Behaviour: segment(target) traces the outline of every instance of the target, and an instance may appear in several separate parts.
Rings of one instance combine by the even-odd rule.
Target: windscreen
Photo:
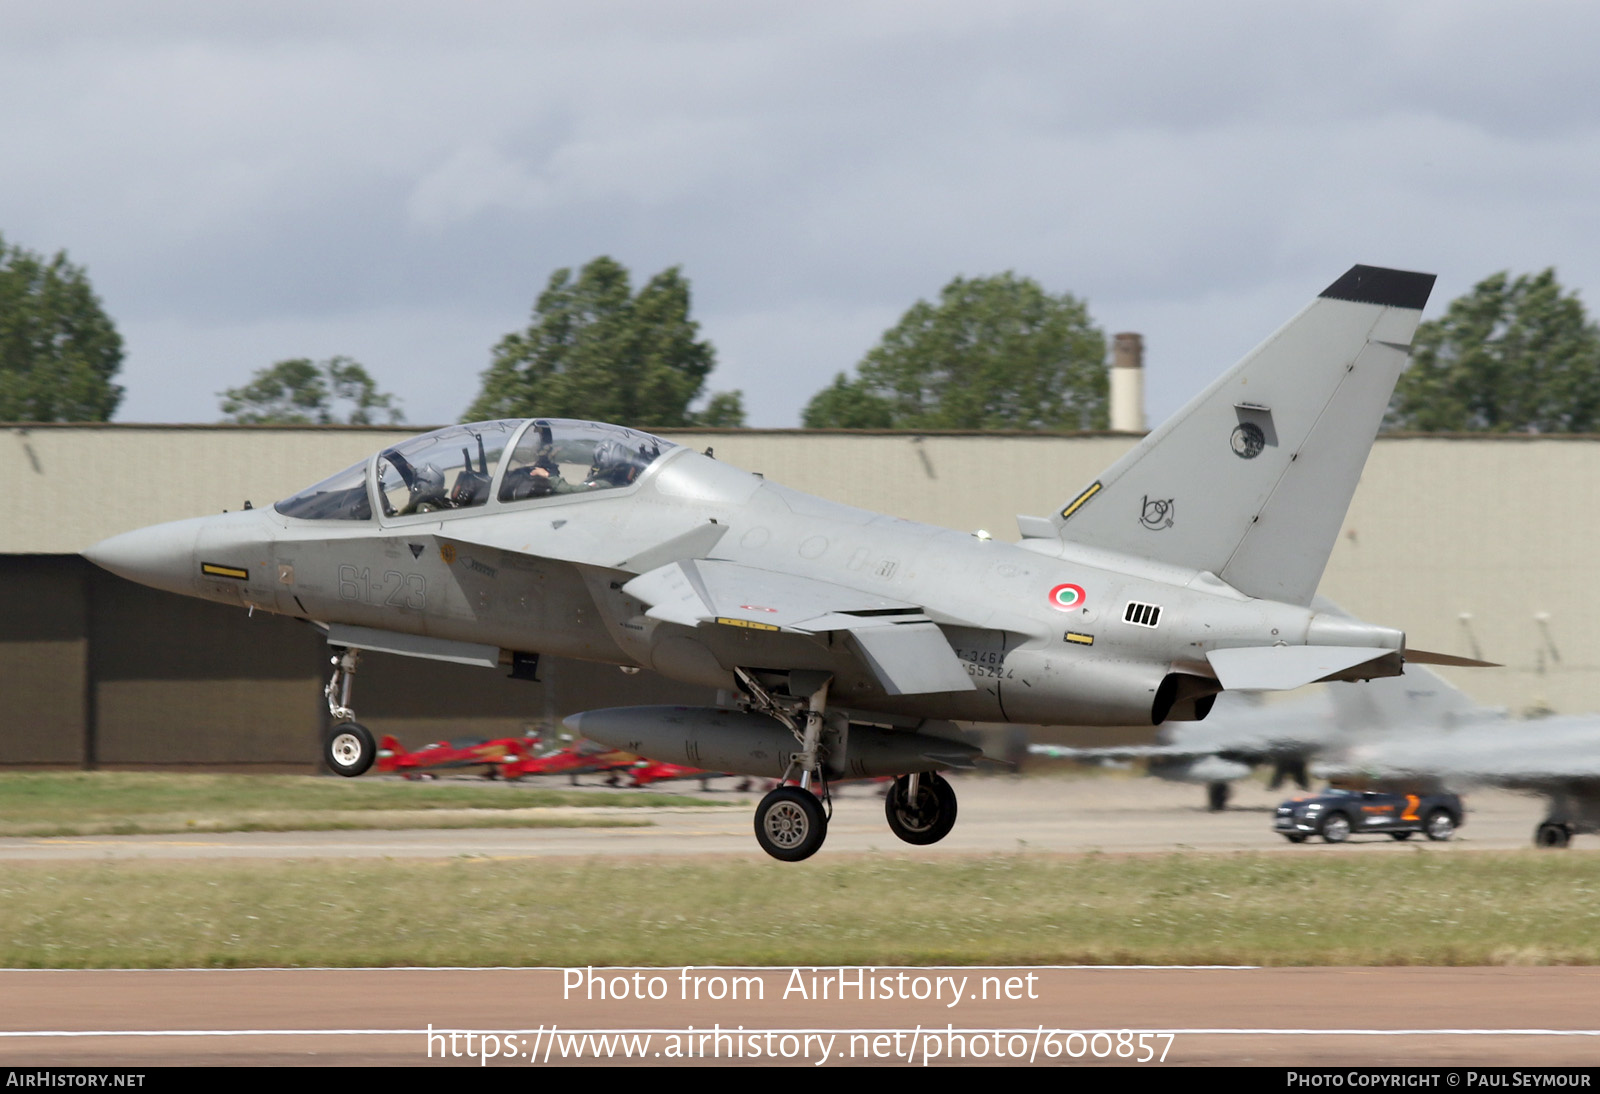
[[[276,503],[275,510],[283,515],[305,519],[366,520],[371,518],[372,512],[366,486],[367,460],[363,461],[289,498]]]

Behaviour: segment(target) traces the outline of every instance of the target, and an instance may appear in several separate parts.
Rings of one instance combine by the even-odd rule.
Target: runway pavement
[[[478,1064],[491,1033],[497,1064],[605,1063],[659,1066],[671,1063],[1033,1064],[1354,1066],[1587,1065],[1600,1056],[1600,968],[1377,969],[1121,969],[905,970],[913,988],[877,996],[796,997],[792,981],[840,972],[803,970],[646,970],[638,984],[660,976],[662,998],[592,999],[565,992],[566,970],[320,970],[0,971],[0,1065],[139,1068],[178,1064]],[[874,787],[849,786],[839,798],[824,855],[1118,852],[1256,851],[1307,856],[1470,853],[1476,849],[1519,849],[1532,854],[1590,854],[1585,836],[1568,852],[1538,851],[1529,840],[1543,809],[1539,800],[1502,793],[1473,794],[1459,838],[1446,844],[1361,837],[1341,846],[1290,845],[1270,831],[1271,809],[1285,794],[1249,784],[1223,814],[1204,810],[1202,788],[1143,779],[974,777],[957,781],[962,816],[952,836],[934,848],[907,849],[888,834]],[[271,858],[617,855],[759,855],[751,835],[751,796],[723,792],[740,804],[720,809],[628,810],[655,823],[648,829],[495,829],[0,839],[0,860]],[[914,998],[917,976],[929,991],[940,976],[971,978],[961,1000]],[[724,997],[685,998],[684,975],[723,979]],[[761,999],[726,998],[735,976],[759,978]],[[586,1031],[632,1031],[630,1042],[582,1040]],[[901,970],[879,970],[862,979],[896,978]],[[986,975],[994,977],[992,998],[978,993]]]
[[[1466,797],[1467,818],[1455,841],[1433,844],[1417,838],[1403,845],[1380,835],[1354,838],[1349,846],[1291,845],[1271,831],[1272,810],[1293,791],[1271,791],[1256,783],[1241,784],[1228,811],[1207,813],[1202,787],[1129,777],[1064,778],[991,776],[956,779],[960,813],[955,830],[940,844],[915,850],[917,855],[951,855],[1020,850],[1049,852],[1266,851],[1303,855],[1400,853],[1420,845],[1437,852],[1531,848],[1532,831],[1544,814],[1540,799],[1490,790]],[[735,804],[713,809],[633,808],[615,810],[615,815],[653,822],[646,828],[566,829],[477,829],[203,834],[0,839],[0,861],[123,858],[239,858],[500,856],[741,854],[761,857],[753,838],[752,810],[760,795],[735,793],[733,780],[717,780],[715,792],[705,796],[697,784],[685,784],[683,793],[725,799]],[[907,851],[888,831],[876,785],[843,786],[838,793],[823,855]],[[1574,847],[1600,846],[1600,837],[1578,837]]]

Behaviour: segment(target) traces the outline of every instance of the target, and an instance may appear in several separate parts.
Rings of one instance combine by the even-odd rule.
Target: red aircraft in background
[[[530,776],[567,774],[576,782],[577,775],[604,772],[620,772],[646,762],[636,755],[583,739],[576,739],[551,752],[508,761],[500,766],[500,776],[509,780]],[[614,775],[613,786],[618,781]]]
[[[482,766],[486,777],[495,777],[507,763],[520,762],[535,755],[541,740],[537,735],[519,738],[481,739],[462,739],[434,742],[414,752],[408,751],[394,736],[382,737],[376,765],[381,773],[399,774],[410,779],[424,777],[438,770]]]
[[[575,783],[578,775],[612,772],[611,785],[621,785],[622,772],[634,772],[629,786],[642,787],[655,782],[687,778],[712,778],[717,774],[679,765],[647,761],[634,754],[583,739],[569,740],[556,749],[540,753],[541,738],[536,734],[519,738],[461,739],[434,742],[412,753],[392,736],[383,736],[376,765],[380,773],[399,774],[408,779],[431,778],[438,771],[482,766],[484,777],[514,780],[529,776],[568,775]]]
[[[521,738],[463,739],[435,742],[411,753],[392,736],[383,736],[376,766],[380,773],[399,774],[408,779],[433,778],[437,771],[483,765],[485,777],[514,780],[530,776],[568,775],[575,784],[581,774],[611,773],[608,782],[614,786],[623,785],[623,773],[632,773],[626,785],[638,789],[660,782],[688,779],[706,780],[722,777],[725,773],[651,760],[585,739],[570,740],[555,750],[539,753],[540,736],[532,734]],[[845,780],[849,782],[888,782],[887,778]],[[739,789],[748,791],[753,780],[747,777]]]

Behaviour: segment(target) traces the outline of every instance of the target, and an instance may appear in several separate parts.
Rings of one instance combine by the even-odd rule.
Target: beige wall
[[[1470,656],[1476,650],[1507,668],[1447,673],[1480,701],[1518,710],[1540,702],[1566,713],[1600,709],[1600,603],[1591,556],[1600,526],[1594,502],[1600,477],[1600,438],[1426,438],[1379,438],[1321,586],[1323,592],[1364,618],[1405,629],[1413,646]],[[409,433],[385,429],[234,427],[38,426],[0,428],[0,481],[7,483],[7,518],[0,522],[0,554],[71,554],[110,534],[161,521],[238,508],[247,497],[260,506],[301,489]],[[731,431],[666,435],[795,488],[894,515],[1015,540],[1014,513],[1049,514],[1134,443],[1128,435],[1067,436],[842,434],[790,431]],[[1549,613],[1542,630],[1535,613]]]

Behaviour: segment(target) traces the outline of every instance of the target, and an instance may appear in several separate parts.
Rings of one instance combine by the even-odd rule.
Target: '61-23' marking
[[[371,568],[358,568],[350,564],[340,564],[338,571],[338,596],[342,600],[421,610],[426,607],[426,584],[421,574],[405,574],[393,570],[385,571],[377,581],[373,581]]]

